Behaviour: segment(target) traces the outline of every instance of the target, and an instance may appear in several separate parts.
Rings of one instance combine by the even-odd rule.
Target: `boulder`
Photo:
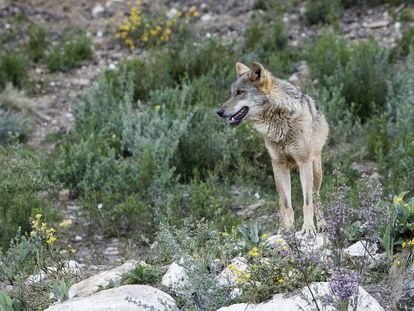
[[[344,250],[345,253],[352,257],[362,257],[369,256],[369,254],[374,255],[378,249],[378,248],[377,244],[368,243],[365,241],[358,241],[350,246]]]
[[[308,289],[304,288],[296,295],[290,297],[286,297],[282,294],[277,294],[269,301],[258,304],[236,304],[218,309],[218,311],[275,311],[273,310],[283,311],[310,310],[308,311],[318,310],[312,301],[312,297]],[[356,310],[361,311],[382,311],[384,310],[375,299],[371,296],[361,287],[359,287],[358,305]],[[328,311],[333,311],[337,309],[332,306],[327,306],[322,308],[323,304],[322,303],[323,298],[330,294],[329,283],[327,282],[320,282],[318,283],[314,283],[310,285],[311,288],[321,309]],[[348,310],[353,310],[352,306],[348,306]]]
[[[74,298],[62,303],[51,306],[45,311],[115,311],[119,310],[126,311],[147,311],[145,310],[162,311],[166,310],[173,311],[178,311],[178,309],[173,298],[169,295],[153,287],[144,285],[127,285],[99,292],[87,297]]]
[[[187,276],[184,268],[176,262],[173,262],[169,267],[162,279],[161,284],[167,287],[172,289],[175,293],[181,294],[185,294],[186,292],[186,288],[188,288],[188,276]]]
[[[236,285],[238,276],[237,273],[244,273],[248,270],[248,266],[247,261],[244,257],[235,257],[231,262],[216,278],[217,282],[221,285],[223,286],[227,286]],[[231,266],[233,267],[228,267]]]
[[[98,274],[77,283],[72,286],[69,291],[69,298],[78,297],[83,297],[91,295],[94,293],[107,286],[112,282],[115,283],[121,280],[122,274],[129,272],[135,268],[137,262],[127,262],[122,265],[113,269],[108,271],[104,271]]]

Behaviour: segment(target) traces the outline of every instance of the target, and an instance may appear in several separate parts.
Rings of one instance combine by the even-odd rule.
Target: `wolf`
[[[294,228],[294,212],[291,201],[291,182],[290,173],[292,169],[298,169],[299,173],[303,196],[303,219],[302,234],[307,236],[316,234],[316,230],[321,231],[327,227],[321,209],[316,209],[316,229],[314,220],[315,216],[315,210],[313,202],[314,194],[318,199],[323,176],[321,154],[322,149],[328,137],[329,129],[325,116],[318,108],[313,99],[288,82],[274,77],[261,63],[253,62],[250,67],[238,62],[236,66],[237,78],[232,84],[230,98],[216,111],[220,117],[228,118],[230,125],[235,126],[246,120],[264,137],[264,142],[271,159],[276,188],[279,194],[279,205],[282,222],[282,228],[289,230]]]

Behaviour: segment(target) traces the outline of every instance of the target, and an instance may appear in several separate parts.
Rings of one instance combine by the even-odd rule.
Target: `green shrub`
[[[414,160],[414,147],[412,143],[414,130],[414,94],[412,86],[414,82],[412,54],[405,64],[402,65],[406,67],[399,75],[395,77],[392,85],[389,89],[387,101],[387,110],[383,119],[383,124],[378,125],[382,130],[378,133],[383,133],[379,140],[376,140],[375,158],[379,166],[380,172],[384,177],[384,185],[389,192],[393,193],[397,193],[403,190],[414,189],[414,172],[412,164]]]
[[[39,62],[45,55],[46,50],[48,45],[47,36],[47,32],[45,28],[41,26],[36,26],[29,29],[29,34],[28,32],[29,40],[26,45],[26,49],[29,59],[35,62]]]
[[[0,54],[0,90],[4,89],[7,84],[10,83],[17,87],[23,87],[27,80],[28,64],[26,59],[15,51],[11,51],[4,55]]]
[[[413,49],[414,45],[414,28],[410,27],[402,33],[402,37],[398,40],[397,45],[393,50],[393,53],[399,56],[405,57],[411,53],[409,52]]]
[[[155,285],[160,283],[162,277],[165,273],[167,269],[158,268],[158,267],[145,264],[138,264],[135,269],[130,272],[123,274],[121,280],[121,285],[130,284],[142,284]]]
[[[387,84],[392,78],[393,70],[392,66],[388,61],[387,52],[373,41],[365,42],[359,42],[349,46],[343,39],[340,39],[333,34],[329,34],[321,37],[317,42],[315,48],[309,47],[308,54],[308,58],[312,73],[318,80],[321,85],[329,88],[336,87],[340,87],[342,95],[345,99],[347,109],[352,112],[364,121],[375,115],[380,113],[384,110],[387,96]]]
[[[54,47],[47,57],[46,62],[47,66],[50,71],[66,71],[78,66],[84,60],[90,59],[92,55],[91,39],[84,34],[76,36],[69,36],[66,43]]]
[[[41,192],[49,189],[51,185],[42,177],[41,170],[40,161],[34,157],[27,154],[21,149],[13,147],[0,147],[0,243],[0,247],[7,248],[10,240],[14,237],[19,227],[25,232],[29,231],[30,225],[27,220],[36,213],[40,212],[45,215],[47,220],[54,219],[57,217],[49,207],[44,197]]]
[[[307,48],[307,58],[312,74],[323,87],[327,84],[325,80],[329,77],[333,76],[337,74],[341,75],[350,58],[351,51],[346,41],[334,33],[328,33],[321,36],[316,42],[316,44],[310,44]]]
[[[306,2],[305,7],[305,18],[307,23],[311,25],[321,23],[331,23],[338,19],[342,9],[340,1],[338,0],[330,1],[332,0],[311,0]]]
[[[288,41],[288,34],[283,21],[280,17],[274,18],[271,21],[266,15],[262,15],[253,19],[249,27],[245,30],[244,35],[245,49],[250,52],[255,51],[268,52],[284,50],[287,45]]]
[[[23,141],[26,139],[29,132],[29,128],[27,120],[21,117],[21,115],[17,113],[12,113],[4,110],[0,108],[0,146],[15,141]]]
[[[354,45],[349,61],[345,68],[344,75],[341,80],[343,84],[342,93],[347,102],[350,106],[351,110],[363,120],[367,120],[369,117],[382,112],[385,108],[388,88],[387,81],[392,80],[392,69],[387,59],[387,52],[381,48],[377,43],[371,41],[369,42],[361,42]]]

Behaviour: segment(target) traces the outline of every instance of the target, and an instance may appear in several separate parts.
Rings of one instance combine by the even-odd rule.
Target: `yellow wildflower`
[[[164,32],[166,35],[172,34],[171,33],[171,29],[170,28],[166,28]]]
[[[243,278],[241,277],[237,277],[236,282],[237,283],[241,283],[243,280]]]
[[[114,134],[112,134],[112,138],[114,141],[117,137],[117,136],[114,132]]]
[[[284,278],[279,278],[278,281],[281,285],[282,284],[285,282]]]
[[[283,240],[281,239],[277,239],[276,242],[277,245],[281,245],[283,242]]]
[[[182,16],[182,12],[181,11],[177,11],[176,15],[177,17],[181,17]],[[173,18],[173,20],[174,20],[174,19]]]
[[[198,11],[194,11],[193,14],[194,17],[198,17],[200,15]]]
[[[410,246],[414,246],[414,237],[409,243]]]
[[[148,41],[148,36],[144,35],[143,37],[142,35],[142,40],[144,43]]]
[[[269,235],[265,233],[264,232],[261,236],[261,239],[265,240],[268,239]]]
[[[52,227],[50,227],[50,228],[45,231],[49,234],[52,235],[57,231]]]
[[[47,227],[47,223],[42,223],[41,226],[41,231],[46,231]]]
[[[251,274],[250,273],[246,273],[248,274],[245,274],[245,279],[248,280],[251,278]]]
[[[401,203],[402,203],[403,199],[403,196],[401,195],[397,195],[399,196],[395,196],[393,202],[395,202],[393,203],[397,205]]]
[[[248,254],[251,256],[255,257],[259,256],[259,251],[257,247],[254,247],[254,248],[250,250]]]
[[[72,254],[76,254],[77,252],[77,250],[75,248],[71,248],[70,251]]]
[[[195,12],[196,11],[196,7],[194,5],[190,7],[189,12]]]
[[[155,105],[155,108],[158,112],[160,109],[160,105]],[[227,237],[228,235],[229,234],[227,233],[223,233],[223,235],[222,233],[223,237]],[[226,234],[227,234],[227,235],[224,235]]]
[[[151,36],[156,36],[158,34],[157,30],[153,29],[151,30],[149,31],[151,32],[149,32]]]
[[[405,248],[407,244],[405,243],[407,242],[402,242],[401,247],[404,248]]]
[[[42,216],[43,215],[39,213],[35,215],[35,218],[38,220],[40,220]]]
[[[71,219],[67,219],[63,221],[58,225],[61,227],[65,228],[65,229],[71,226],[72,225],[72,221]]]
[[[45,242],[49,245],[51,245],[55,243],[57,239],[55,236],[50,236],[48,240]]]
[[[32,228],[37,228],[39,224],[37,220],[33,220],[32,223]]]
[[[129,38],[125,40],[125,42],[128,46],[130,49],[134,49],[135,47],[133,40],[130,38]]]
[[[396,263],[397,266],[400,266],[401,265],[401,261],[399,260],[397,260]]]
[[[123,39],[125,39],[127,36],[127,32],[123,31],[120,33],[120,37]]]
[[[281,247],[283,248],[283,250],[287,251],[288,250],[288,246],[284,245],[286,246]]]
[[[34,230],[30,232],[30,236],[32,237],[36,235],[36,230],[35,232]]]

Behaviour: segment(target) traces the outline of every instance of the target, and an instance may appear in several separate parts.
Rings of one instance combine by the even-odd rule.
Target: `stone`
[[[104,271],[98,274],[77,283],[72,286],[69,291],[69,298],[78,297],[85,297],[93,294],[101,289],[106,287],[112,282],[114,283],[119,282],[123,274],[129,272],[135,268],[137,262],[133,261],[131,262],[127,262],[120,266],[108,271]]]
[[[57,269],[56,267],[48,267],[47,266],[46,271],[42,271],[36,274],[28,276],[28,277],[25,282],[26,285],[35,284],[45,280],[49,277],[49,274],[53,274],[56,273]],[[74,260],[70,260],[63,262],[63,266],[62,270],[66,273],[75,275],[79,275],[81,271],[80,268],[82,268],[86,265],[82,264],[81,264]]]
[[[93,17],[97,17],[103,13],[105,12],[105,7],[101,5],[99,5],[95,6],[92,10],[92,15]]]
[[[177,311],[179,310],[171,296],[153,287],[145,285],[127,285],[119,287],[101,291],[91,296],[71,299],[63,303],[56,304],[46,309],[46,311],[112,311],[116,310],[129,311],[147,311],[145,310],[162,311],[166,310],[173,311]]]
[[[373,22],[372,22],[366,25],[367,28],[371,28],[371,29],[387,27],[390,23],[390,21],[388,20],[381,20]]]
[[[352,257],[362,257],[369,256],[369,254],[374,255],[378,249],[378,248],[377,244],[370,244],[364,241],[358,241],[350,246],[344,250],[344,254],[345,253]]]
[[[308,289],[306,287],[301,290],[301,292],[291,297],[286,297],[282,294],[277,294],[269,301],[258,304],[236,304],[218,309],[218,311],[275,311],[273,310],[282,311],[286,311],[307,310],[312,311],[317,309],[312,301],[312,297]],[[359,289],[358,304],[356,310],[361,311],[383,311],[384,309],[380,305],[377,300],[370,296],[360,285]],[[309,285],[321,309],[323,305],[322,302],[326,296],[330,295],[329,282],[317,282]],[[338,310],[335,307],[327,305],[323,310],[330,311]],[[350,305],[347,310],[354,310]]]
[[[186,273],[184,268],[176,262],[173,262],[169,267],[162,279],[161,284],[167,287],[172,289],[175,293],[182,294],[187,294],[187,292],[186,288],[188,288],[188,277]]]
[[[207,13],[207,14],[202,15],[201,17],[201,21],[206,22],[211,20],[212,18],[212,16],[211,15]]]
[[[227,266],[216,278],[216,279],[218,283],[219,284],[223,286],[235,285],[237,282],[237,276],[234,271]],[[230,264],[234,266],[237,270],[242,272],[246,272],[248,268],[247,260],[243,257],[237,257],[232,260]]]

